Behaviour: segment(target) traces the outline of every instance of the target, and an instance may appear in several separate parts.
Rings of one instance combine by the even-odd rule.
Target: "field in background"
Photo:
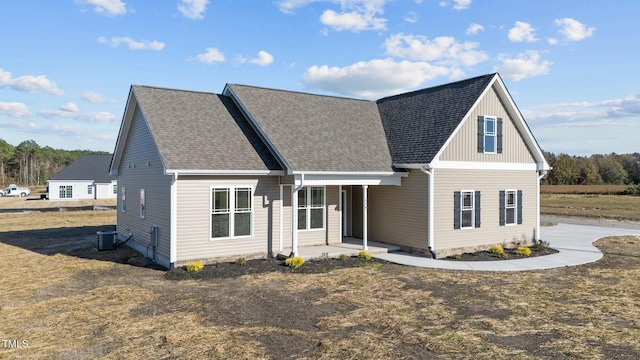
[[[605,194],[609,195],[620,194],[624,194],[628,190],[629,186],[627,185],[541,185],[540,190],[541,194]]]
[[[541,193],[541,215],[548,215],[595,218],[616,220],[635,221],[640,221],[640,196],[635,195],[613,195],[593,194],[589,195],[573,194],[555,194]]]

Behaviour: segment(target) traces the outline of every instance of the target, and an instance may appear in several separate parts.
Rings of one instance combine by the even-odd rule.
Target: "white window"
[[[88,195],[92,195],[93,191],[93,185],[87,185],[87,193]]]
[[[68,198],[72,198],[73,196],[73,187],[70,185],[61,185],[59,188],[59,197],[62,199]]]
[[[145,189],[140,189],[140,202],[139,217],[143,219],[145,218],[146,210],[146,198]]]
[[[124,214],[126,211],[126,193],[124,185],[121,189],[121,210]]]
[[[461,228],[474,228],[474,216],[475,212],[474,195],[474,191],[463,191],[461,195]]]
[[[251,236],[252,232],[253,206],[252,208],[252,188],[246,187],[227,187],[223,188],[211,188],[211,239],[242,237],[247,237]]]
[[[494,117],[484,116],[484,153],[496,153],[496,118]]]
[[[116,194],[117,196],[118,190],[117,184],[114,184],[112,188],[113,194]]]
[[[325,200],[325,191],[324,187],[304,187],[298,191],[298,230],[303,230],[324,229]]]
[[[517,208],[517,199],[515,190],[506,190],[505,193],[505,225],[515,225],[517,216],[516,214]]]

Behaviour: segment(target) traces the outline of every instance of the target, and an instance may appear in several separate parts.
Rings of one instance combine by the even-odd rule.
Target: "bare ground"
[[[100,252],[95,249],[95,232],[114,226],[114,210],[47,213],[3,214],[0,229],[0,289],[0,339],[16,342],[0,342],[0,358],[72,359],[77,358],[252,358],[367,359],[376,358],[571,359],[575,358],[640,359],[640,287],[640,237],[610,237],[595,242],[605,255],[599,262],[570,268],[514,273],[463,272],[412,268],[380,262],[317,273],[271,272],[236,277],[172,280],[168,272],[151,268],[142,257],[126,248]]]

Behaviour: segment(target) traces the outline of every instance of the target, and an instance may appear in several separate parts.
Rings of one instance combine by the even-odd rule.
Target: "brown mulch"
[[[459,255],[459,257],[453,256],[446,257],[445,260],[464,261],[494,261],[516,259],[521,259],[531,257],[543,256],[558,253],[557,250],[547,247],[534,246],[529,247],[532,253],[528,256],[520,255],[516,253],[516,248],[504,248],[504,252],[506,256],[501,257],[500,255],[486,251],[479,251],[471,253],[464,253]]]

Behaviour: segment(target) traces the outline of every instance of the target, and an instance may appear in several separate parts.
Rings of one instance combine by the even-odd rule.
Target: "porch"
[[[329,245],[301,246],[298,247],[298,255],[306,260],[327,257],[332,258],[336,258],[343,254],[349,256],[356,256],[363,248],[363,240],[358,238],[350,237],[344,237],[342,243],[337,243]],[[367,251],[372,255],[399,252],[400,248],[397,246],[374,242],[368,242],[368,247]],[[280,253],[286,256],[291,255],[291,247],[283,249],[284,250]]]

